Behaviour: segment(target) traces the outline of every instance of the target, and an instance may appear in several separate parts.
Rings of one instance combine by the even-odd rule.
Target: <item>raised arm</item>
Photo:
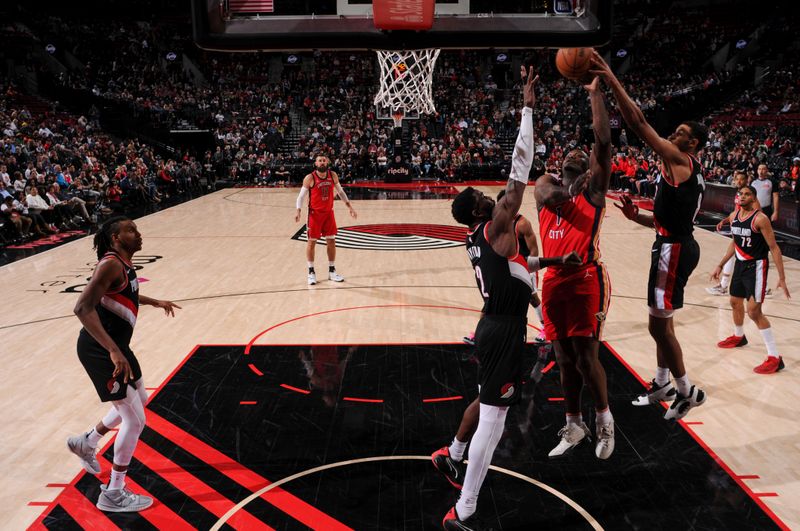
[[[523,88],[524,107],[521,113],[520,129],[513,152],[512,161],[512,166],[505,194],[493,209],[492,222],[488,230],[493,249],[499,254],[507,256],[513,253],[516,248],[516,238],[513,228],[513,221],[520,209],[534,155],[533,134],[533,121],[532,117],[535,100],[534,86],[538,80],[538,76],[534,77],[532,68],[527,72],[523,65],[521,74],[525,82]]]
[[[603,95],[599,85],[599,75],[589,84],[584,87],[589,93],[592,111],[594,142],[590,155],[590,164],[591,176],[589,185],[590,190],[602,196],[603,201],[608,190],[611,176],[611,133],[608,114]]]
[[[590,72],[603,78],[614,94],[618,108],[624,120],[629,127],[633,131],[658,154],[669,169],[672,179],[679,182],[686,179],[690,172],[690,163],[688,157],[678,149],[676,145],[660,136],[647,121],[642,111],[627,93],[621,83],[598,53],[594,51],[591,60],[594,67]]]
[[[534,196],[537,203],[537,209],[541,210],[544,206],[555,206],[567,201],[583,192],[588,187],[592,173],[591,175],[591,170],[577,177],[569,187],[564,187],[557,183],[556,178],[552,175],[547,174],[542,176],[537,179],[534,191]]]

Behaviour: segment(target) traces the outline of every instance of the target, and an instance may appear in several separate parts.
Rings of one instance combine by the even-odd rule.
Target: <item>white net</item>
[[[393,111],[401,109],[407,112],[416,111],[422,114],[435,114],[435,108],[432,96],[432,83],[433,73],[440,49],[424,49],[424,50],[376,51],[381,70],[379,90],[374,99],[374,104],[378,107],[388,108]]]

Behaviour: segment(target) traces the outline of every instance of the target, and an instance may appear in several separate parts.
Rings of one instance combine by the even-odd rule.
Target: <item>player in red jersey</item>
[[[582,149],[572,149],[564,159],[561,178],[546,174],[537,180],[534,194],[538,209],[543,255],[558,256],[577,249],[583,265],[574,267],[549,268],[544,278],[542,292],[546,336],[553,344],[561,374],[561,381],[566,403],[566,425],[559,433],[562,440],[548,455],[552,458],[560,457],[575,447],[590,433],[581,416],[581,391],[585,382],[595,402],[597,444],[595,450],[597,458],[607,459],[614,450],[614,422],[608,405],[606,375],[598,356],[599,344],[609,305],[611,288],[605,266],[600,260],[599,233],[605,211],[605,198],[611,175],[611,136],[608,115],[599,86],[599,77],[584,87],[590,95],[595,143],[589,156]]]
[[[306,253],[308,264],[308,285],[315,285],[317,281],[314,266],[316,241],[322,237],[326,238],[327,253],[329,261],[329,280],[340,282],[345,280],[336,272],[335,265],[336,248],[335,239],[337,228],[334,213],[333,204],[335,191],[346,204],[353,219],[357,218],[356,212],[339,182],[338,175],[329,169],[329,159],[324,155],[318,155],[315,160],[315,170],[305,176],[300,192],[296,201],[296,212],[295,221],[300,222],[303,202],[305,197],[309,196],[308,207],[308,241]]]

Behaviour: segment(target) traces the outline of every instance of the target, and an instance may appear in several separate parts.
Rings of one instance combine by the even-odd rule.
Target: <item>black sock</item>
[[[329,266],[329,272],[331,273],[335,272],[335,266]]]
[[[311,274],[315,274],[315,269],[313,267],[309,267],[308,269],[308,273]]]

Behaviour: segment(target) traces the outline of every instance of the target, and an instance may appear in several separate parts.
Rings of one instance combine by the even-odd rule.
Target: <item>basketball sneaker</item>
[[[741,336],[732,335],[717,343],[718,348],[733,348],[745,346],[748,342],[745,335]]]
[[[548,457],[552,459],[561,457],[574,448],[579,445],[584,438],[590,437],[590,430],[583,421],[580,425],[574,424],[566,424],[558,433],[561,439],[558,445],[549,452]]]
[[[691,385],[689,396],[684,396],[676,392],[675,400],[667,410],[664,416],[665,420],[679,420],[686,416],[691,408],[702,405],[707,399],[705,392],[693,385]]]
[[[771,374],[779,371],[785,368],[784,361],[783,363],[782,357],[778,357],[768,356],[766,360],[761,364],[753,369],[755,373],[762,374]]]
[[[314,285],[318,282],[317,281],[315,273],[311,272],[313,273],[308,273],[308,285]]]
[[[603,424],[598,424],[596,430],[597,444],[595,450],[596,456],[600,459],[607,459],[613,453],[615,444],[614,429],[614,422],[613,421]]]
[[[89,431],[81,435],[72,436],[67,439],[67,446],[70,451],[80,458],[81,463],[86,471],[92,474],[99,474],[101,471],[100,465],[95,455],[96,449],[89,446],[88,437]]]
[[[462,489],[465,474],[466,470],[466,466],[463,461],[456,461],[452,459],[449,453],[449,447],[446,446],[434,452],[431,456],[433,466],[457,489]]]
[[[336,271],[330,271],[329,273],[329,277],[328,277],[330,281],[338,282],[342,282],[344,281],[344,277],[340,276]]]
[[[634,406],[645,406],[657,403],[663,401],[671,401],[675,399],[676,395],[676,391],[671,382],[668,382],[662,386],[659,386],[654,379],[653,379],[647,392],[638,396],[632,403]]]
[[[707,293],[717,296],[723,296],[727,294],[727,288],[723,288],[722,286],[718,284],[718,285],[710,287],[705,288]]]
[[[465,344],[472,346],[476,345],[475,344],[475,333],[473,332],[468,335],[463,337],[462,340]]]
[[[111,490],[106,484],[100,486],[101,492],[96,507],[101,510],[107,512],[137,512],[146,509],[152,505],[153,499],[147,496],[135,494],[126,488]]]
[[[461,520],[458,515],[454,505],[445,516],[442,522],[442,527],[447,531],[473,531],[478,529],[477,524],[477,520],[474,514],[470,517],[464,520]]]
[[[535,336],[534,340],[536,343],[543,344],[548,342],[545,335],[544,330],[540,330],[536,337]]]

